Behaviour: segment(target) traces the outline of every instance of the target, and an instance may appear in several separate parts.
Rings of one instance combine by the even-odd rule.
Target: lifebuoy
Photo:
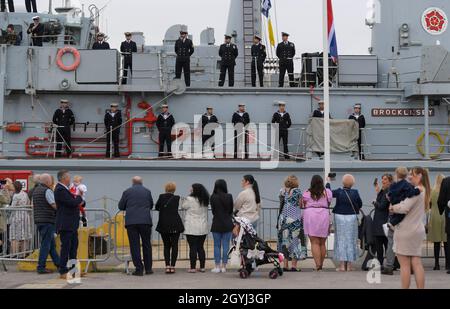
[[[445,150],[445,141],[443,137],[437,132],[435,132],[431,131],[429,135],[435,137],[438,141],[440,144],[439,148],[437,153],[431,153],[430,156],[433,160],[439,157]],[[421,134],[421,135],[417,141],[417,148],[420,154],[424,157],[425,157],[425,151],[423,143],[425,138],[425,132]]]
[[[79,52],[76,48],[72,47],[63,47],[65,48],[61,48],[58,52],[56,61],[57,65],[61,70],[69,72],[72,71],[76,70],[79,66],[81,62],[81,57]],[[62,59],[63,57],[66,53],[69,53],[73,55],[74,59],[74,61],[72,65],[68,66],[63,63]]]

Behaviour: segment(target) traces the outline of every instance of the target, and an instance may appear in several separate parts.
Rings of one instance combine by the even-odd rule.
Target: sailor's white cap
[[[35,16],[31,19],[34,20],[39,20],[40,18],[40,16]]]

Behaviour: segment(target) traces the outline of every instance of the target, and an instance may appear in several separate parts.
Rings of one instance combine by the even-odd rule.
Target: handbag
[[[361,220],[358,216],[359,212],[357,212],[355,207],[354,206],[353,202],[350,197],[347,191],[344,190],[345,193],[348,199],[349,200],[354,212],[357,217],[358,222],[358,226],[362,225],[361,224]]]
[[[236,245],[233,251],[231,252],[229,262],[231,267],[239,267],[241,266],[241,262],[240,243],[241,243],[244,232],[244,230],[241,226],[239,234],[235,241],[236,241]]]

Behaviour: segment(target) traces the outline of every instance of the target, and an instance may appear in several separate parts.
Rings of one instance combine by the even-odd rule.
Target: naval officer
[[[294,62],[293,60],[296,54],[295,44],[289,41],[289,34],[283,31],[282,36],[282,42],[277,46],[276,53],[279,60],[279,67],[280,71],[279,82],[279,87],[284,87],[284,83],[286,71],[287,70],[290,83],[290,87],[295,87],[296,85],[294,79]]]
[[[214,111],[212,107],[208,107],[206,112],[202,117],[202,141],[203,147],[209,139],[215,136],[215,132],[214,130],[210,131],[208,129],[210,128],[207,128],[208,132],[205,132],[205,128],[209,125],[211,124],[218,125],[219,121],[216,115],[214,115]],[[214,153],[214,147],[215,145],[213,140],[211,143],[211,147]]]
[[[256,82],[257,72],[259,77],[260,87],[264,87],[264,63],[266,59],[267,55],[266,48],[261,42],[261,37],[255,35],[254,39],[254,43],[251,48],[252,58],[251,71],[252,83],[252,87],[256,87]]]
[[[219,55],[221,58],[221,70],[220,74],[219,87],[223,87],[225,83],[226,73],[228,70],[229,87],[234,87],[234,78],[235,72],[234,74],[236,63],[236,59],[239,54],[237,46],[231,42],[232,37],[229,35],[225,35],[225,43],[221,45],[219,51]]]
[[[60,99],[60,108],[55,111],[53,118],[53,124],[57,126],[56,139],[56,157],[62,157],[62,148],[64,143],[66,150],[66,155],[70,158],[72,154],[71,139],[71,128],[75,123],[75,117],[73,111],[69,107],[69,101],[65,99]]]
[[[234,113],[232,118],[232,122],[235,128],[234,135],[235,143],[234,141],[235,146],[234,157],[236,159],[238,158],[239,146],[239,142],[243,139],[242,135],[244,135],[245,154],[245,158],[248,159],[249,157],[248,149],[249,137],[248,133],[249,133],[246,129],[247,125],[250,124],[250,117],[246,110],[246,104],[240,104],[238,110]],[[243,131],[239,130],[235,130],[237,125],[243,125],[244,128]]]
[[[190,87],[191,82],[190,71],[190,58],[194,52],[194,46],[192,40],[187,38],[188,32],[183,29],[180,33],[180,38],[176,41],[175,46],[175,52],[177,55],[175,72],[176,70],[176,79],[181,79],[181,74],[183,70],[184,72],[185,83],[187,87]]]
[[[109,50],[110,48],[110,47],[109,43],[105,41],[105,36],[103,33],[99,32],[97,35],[97,40],[93,45],[92,49],[95,50]]]
[[[29,27],[27,31],[28,34],[31,35],[31,46],[37,46],[42,47],[43,45],[44,26],[40,23],[40,18],[39,16],[35,16],[34,18],[33,16],[33,22]]]
[[[110,110],[107,111],[105,115],[104,122],[107,135],[106,136],[107,145],[106,146],[106,158],[111,158],[111,140],[114,148],[114,157],[119,159],[120,155],[120,131],[122,124],[122,115],[120,110],[118,110],[119,104],[113,102],[110,106]]]
[[[159,157],[162,158],[162,157],[169,158],[172,156],[172,136],[171,138],[172,129],[175,124],[175,120],[173,116],[169,111],[169,108],[167,104],[163,104],[162,107],[162,113],[158,116],[157,120],[156,125],[159,131]],[[163,151],[165,144],[167,147],[167,153]]]
[[[132,73],[132,53],[136,53],[137,51],[137,44],[133,41],[132,40],[132,33],[130,32],[126,32],[125,34],[126,40],[123,42],[121,44],[120,50],[123,56],[124,62],[123,71],[123,75],[122,84],[127,84],[128,80],[128,75],[129,77]]]
[[[27,12],[32,12],[37,13],[37,7],[36,0],[25,0],[25,3]]]
[[[366,158],[365,157],[362,151],[362,132],[363,130],[366,126],[366,121],[364,116],[361,112],[362,108],[362,104],[355,104],[354,107],[354,112],[353,114],[349,116],[349,120],[354,120],[358,123],[359,127],[359,133],[358,144],[359,154],[358,156],[360,160],[364,160]]]
[[[279,140],[283,142],[284,149],[283,154],[285,158],[285,159],[289,159],[288,138],[289,133],[288,130],[290,129],[292,125],[292,121],[290,115],[286,110],[286,103],[281,101],[279,101],[279,109],[273,116],[272,123],[275,124],[279,124]]]
[[[8,0],[8,8],[9,12],[15,12],[14,1],[12,0]],[[1,12],[6,12],[6,0],[1,0],[0,5]]]

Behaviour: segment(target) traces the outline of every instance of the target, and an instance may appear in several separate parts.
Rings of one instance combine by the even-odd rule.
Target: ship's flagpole
[[[327,179],[331,171],[331,157],[330,134],[330,96],[329,73],[329,48],[328,13],[328,0],[323,0],[323,77],[324,107],[324,165],[325,179]]]

